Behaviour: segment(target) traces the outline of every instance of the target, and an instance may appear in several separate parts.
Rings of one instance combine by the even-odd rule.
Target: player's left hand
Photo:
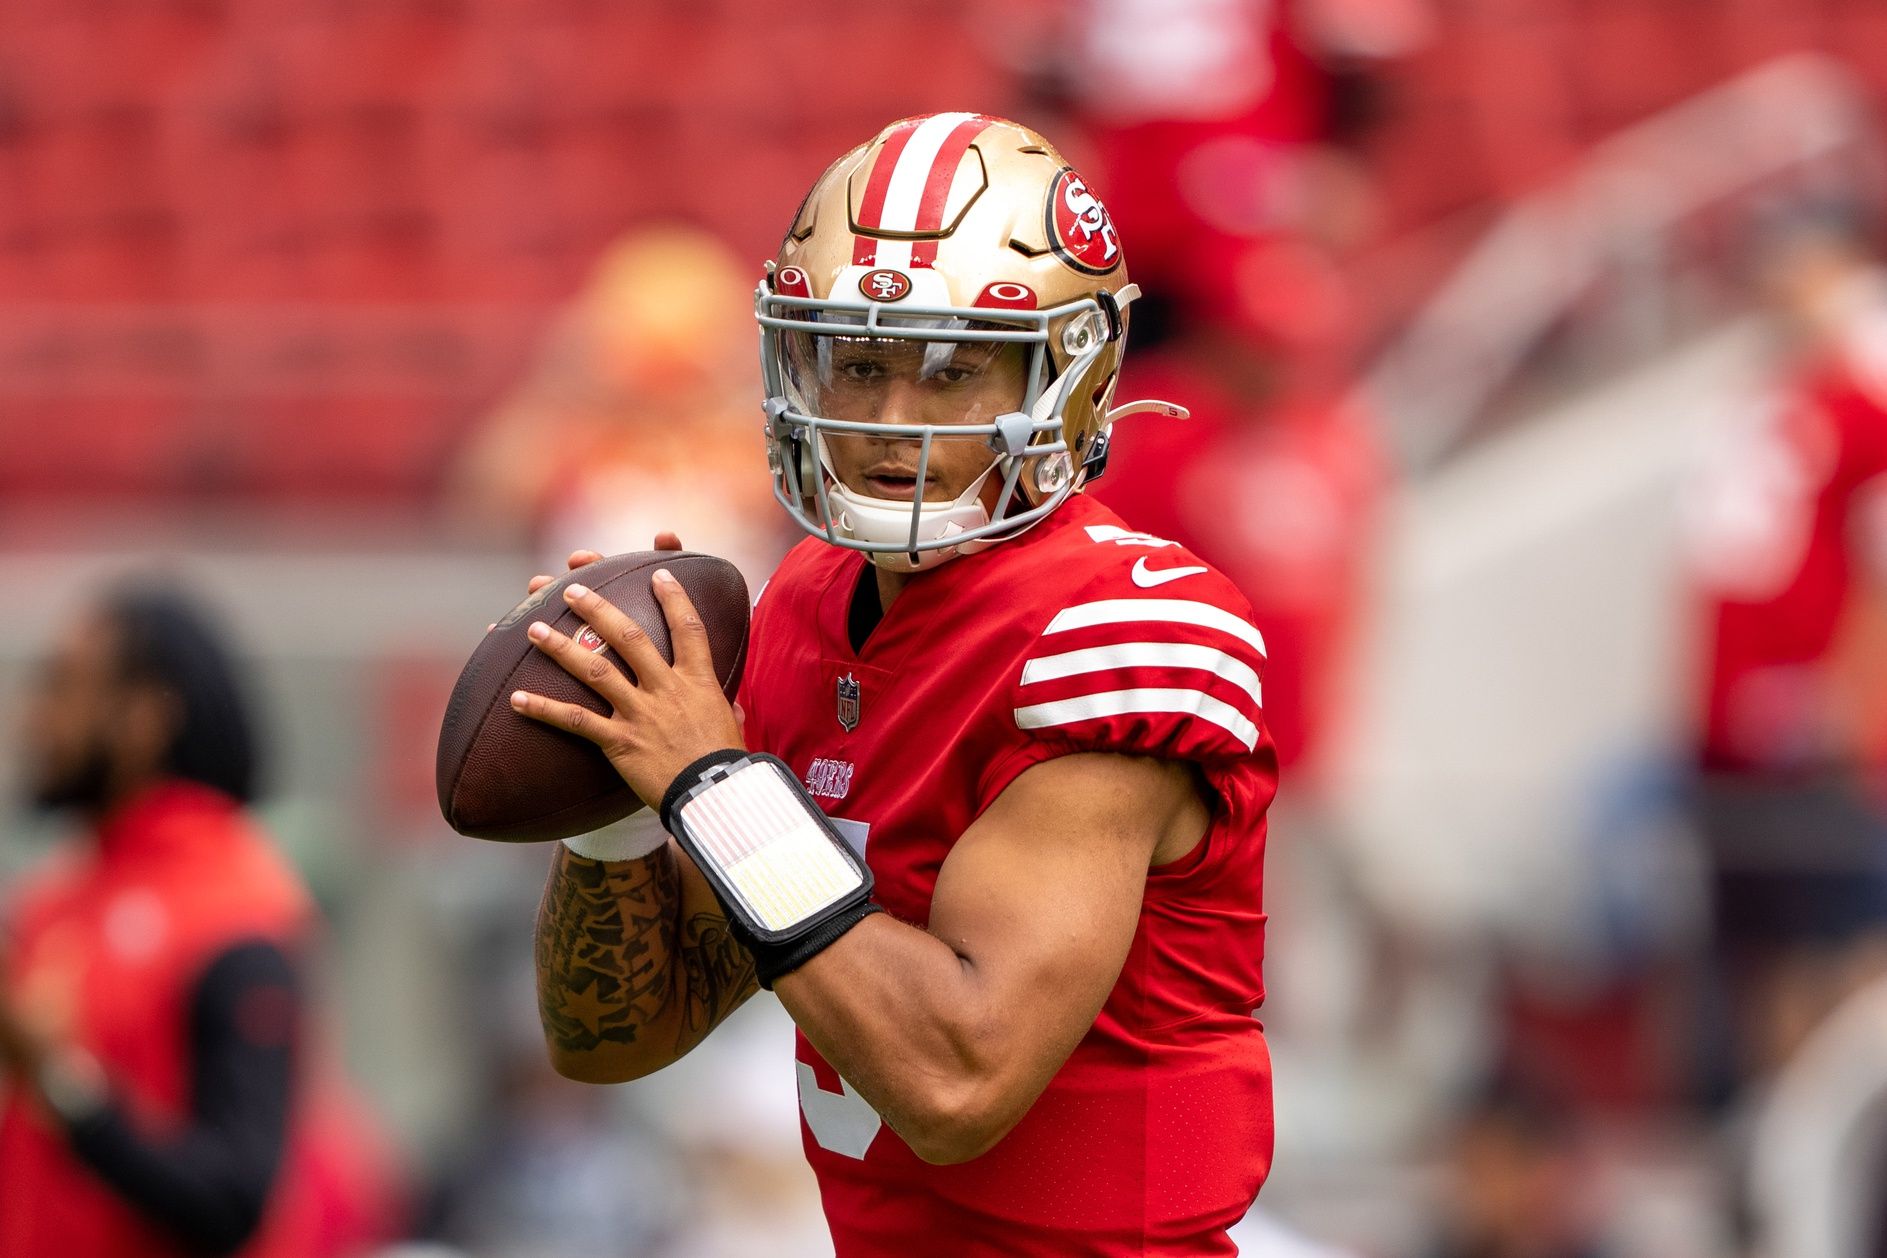
[[[739,719],[717,681],[704,624],[682,587],[666,570],[658,570],[651,584],[667,623],[675,659],[671,667],[639,624],[583,585],[568,586],[565,601],[633,671],[633,681],[601,654],[588,651],[541,621],[527,630],[535,646],[611,705],[608,715],[525,691],[514,692],[510,702],[518,713],[594,742],[646,804],[658,808],[667,789],[684,768],[711,752],[744,747]]]

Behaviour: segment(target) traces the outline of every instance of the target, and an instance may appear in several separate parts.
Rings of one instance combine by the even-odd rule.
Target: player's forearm
[[[930,933],[879,914],[863,921],[840,941],[776,983],[775,992],[816,1049],[923,1159],[941,1163],[965,1161],[986,1151],[1022,1118],[1074,1045],[1040,1047],[1022,1043],[1026,1020],[1002,1015],[1005,1005],[973,962]]]
[[[588,1082],[616,1082],[646,1074],[681,1056],[678,1042],[686,1001],[685,976],[678,970],[680,894],[674,855],[664,847],[644,859],[604,863],[577,856],[558,844],[536,923],[536,973],[540,1016],[551,1060],[560,1073]]]

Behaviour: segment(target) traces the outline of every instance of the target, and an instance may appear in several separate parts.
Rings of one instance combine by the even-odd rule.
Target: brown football
[[[518,688],[607,712],[607,703],[532,645],[525,632],[540,618],[565,634],[579,635],[586,625],[562,600],[563,589],[574,580],[588,586],[644,627],[665,658],[673,658],[665,617],[650,585],[655,569],[668,568],[689,595],[707,632],[717,678],[730,699],[736,692],[744,663],[750,608],[745,582],[734,565],[711,555],[672,551],[631,553],[606,558],[569,573],[520,603],[488,632],[465,665],[446,708],[437,751],[436,786],[442,813],[454,830],[471,837],[512,842],[549,841],[591,831],[637,811],[643,803],[592,743],[517,714],[510,706],[509,695]]]

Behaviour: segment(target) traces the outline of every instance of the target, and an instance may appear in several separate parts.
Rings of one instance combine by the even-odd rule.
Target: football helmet
[[[776,498],[806,531],[896,571],[916,571],[1011,537],[1044,518],[1105,466],[1109,426],[1121,414],[1152,409],[1183,418],[1185,411],[1162,402],[1111,408],[1135,286],[1130,284],[1115,224],[1086,183],[1040,134],[1012,122],[970,113],[943,113],[902,120],[836,161],[812,187],[757,291],[769,460]],[[872,496],[839,481],[827,443],[832,434],[860,435],[917,446],[912,499]],[[938,442],[979,441],[991,458],[985,473],[952,501],[925,500],[926,475]],[[914,405],[888,401],[893,394],[919,399]]]

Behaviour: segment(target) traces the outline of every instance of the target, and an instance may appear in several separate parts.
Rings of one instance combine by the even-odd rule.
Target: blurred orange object
[[[549,551],[583,546],[610,552],[644,550],[657,529],[676,530],[689,548],[724,555],[757,579],[784,548],[767,544],[783,525],[769,491],[752,357],[755,352],[748,295],[759,273],[747,273],[721,240],[696,228],[672,226],[641,229],[623,238],[602,257],[586,287],[545,343],[536,370],[496,411],[465,452],[454,478],[457,501],[469,516],[531,529]]]

